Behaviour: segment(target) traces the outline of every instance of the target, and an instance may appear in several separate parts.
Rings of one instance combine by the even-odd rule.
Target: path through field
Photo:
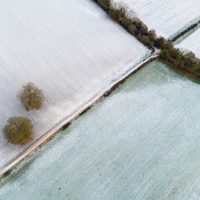
[[[60,133],[52,140],[19,165],[10,175],[1,181],[0,198],[12,200],[17,199],[73,199],[95,200],[110,199],[129,199],[146,200],[153,199],[194,200],[200,198],[199,186],[200,176],[200,126],[199,122],[200,108],[199,100],[200,98],[199,83],[192,81],[169,68],[160,62],[155,61],[145,67],[130,78],[114,92],[96,105],[84,115],[79,118],[66,130]]]

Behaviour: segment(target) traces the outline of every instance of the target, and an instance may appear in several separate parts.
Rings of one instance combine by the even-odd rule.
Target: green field
[[[8,176],[1,181],[0,199],[12,200],[17,199],[42,199],[99,200],[119,200],[150,200],[165,199],[194,200],[200,198],[200,130],[199,116],[200,112],[200,94],[199,83],[186,78],[160,62],[156,61],[146,66],[131,77],[108,97],[104,99],[91,108],[87,113],[75,120],[69,128],[62,132],[23,162]]]

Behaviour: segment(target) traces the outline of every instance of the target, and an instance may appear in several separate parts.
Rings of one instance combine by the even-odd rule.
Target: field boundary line
[[[60,123],[56,125],[49,131],[34,142],[29,146],[22,152],[12,160],[5,165],[0,169],[0,178],[4,177],[5,176],[11,172],[13,168],[28,156],[32,153],[39,147],[44,144],[49,139],[57,132],[61,130],[62,128],[63,127],[69,123],[74,119],[83,113],[89,108],[98,100],[102,97],[107,93],[109,93],[117,87],[120,83],[124,81],[129,77],[147,64],[157,59],[158,56],[157,53],[152,53],[149,57],[137,64],[125,74],[117,80],[107,87],[101,91],[96,95],[92,98],[79,109],[77,110],[69,116],[61,121]]]

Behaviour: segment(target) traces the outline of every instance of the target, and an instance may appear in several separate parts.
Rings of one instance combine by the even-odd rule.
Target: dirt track
[[[154,54],[153,54],[149,57],[136,66],[131,70],[124,75],[118,80],[111,85],[106,88],[97,95],[94,97],[82,107],[78,110],[76,111],[53,128],[46,134],[37,140],[32,144],[23,152],[13,160],[2,168],[1,170],[0,168],[0,178],[1,178],[7,174],[9,174],[8,172],[12,170],[12,168],[33,152],[39,147],[43,144],[49,139],[50,139],[52,135],[53,135],[60,130],[67,124],[71,122],[71,121],[82,113],[90,107],[99,99],[104,96],[108,96],[104,94],[106,94],[110,93],[115,89],[124,81],[131,75],[136,72],[144,66],[150,62],[156,59],[158,55],[156,51]]]

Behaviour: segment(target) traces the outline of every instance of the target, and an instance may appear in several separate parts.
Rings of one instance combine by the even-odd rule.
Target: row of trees
[[[108,13],[113,20],[119,23],[127,30],[133,35],[139,39],[143,44],[150,47],[153,46],[156,39],[156,34],[155,30],[148,30],[148,27],[137,17],[133,11],[128,8],[128,7],[121,3],[114,3],[113,1],[107,0],[96,0],[96,2],[100,4],[103,9]]]
[[[179,68],[187,71],[197,76],[200,76],[200,59],[198,59],[196,58],[194,53],[192,52],[187,52],[181,51],[178,49],[173,47],[171,48],[167,48],[169,49],[164,48],[161,52],[160,54],[160,58],[177,68]]]
[[[13,116],[15,117],[10,117],[7,121],[7,123],[3,129],[3,132],[7,140],[12,143],[17,144],[23,144],[31,140],[32,139],[33,131],[33,127],[32,123],[30,119],[19,116]],[[29,84],[24,85],[17,95],[17,96],[20,100],[24,106],[27,111],[31,110],[32,109],[37,109],[41,108],[44,98],[43,92],[32,83],[27,83]]]
[[[93,0],[96,2],[109,14],[111,18],[119,23],[127,30],[145,45],[151,47],[155,47],[162,50],[159,57],[166,62],[175,67],[178,68],[185,70],[197,76],[200,76],[200,59],[196,58],[194,53],[192,52],[188,52],[180,51],[179,49],[175,48],[174,47],[172,41],[168,40],[167,40],[163,37],[157,37],[156,34],[155,30],[148,30],[148,27],[137,17],[136,17],[135,13],[122,3],[115,3],[111,0]]]
[[[161,49],[161,51],[159,57],[160,58],[174,67],[187,71],[197,76],[200,76],[200,59],[196,58],[195,54],[193,52],[189,51],[182,51],[179,49],[174,47],[173,43],[170,41],[162,37],[161,37],[157,39],[155,44],[153,45],[156,47],[160,49]]]

